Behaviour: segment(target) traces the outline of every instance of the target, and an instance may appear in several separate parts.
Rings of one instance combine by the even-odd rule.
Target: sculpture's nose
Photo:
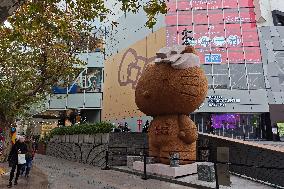
[[[150,98],[150,94],[149,91],[144,91],[143,94],[144,98],[149,99]]]

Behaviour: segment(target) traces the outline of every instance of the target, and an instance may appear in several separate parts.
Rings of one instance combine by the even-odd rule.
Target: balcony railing
[[[55,94],[50,96],[47,104],[47,108],[50,110],[55,110],[74,109],[101,109],[102,107],[102,100],[103,94],[101,93],[88,93],[84,92],[86,93],[66,94]]]

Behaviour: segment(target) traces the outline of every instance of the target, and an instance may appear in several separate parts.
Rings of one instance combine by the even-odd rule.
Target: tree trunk
[[[0,134],[1,135],[2,133],[2,135],[4,138],[3,147],[1,152],[0,150],[0,163],[3,162],[7,161],[8,156],[12,145],[11,141],[10,124],[7,122],[0,122],[0,127],[3,131]]]

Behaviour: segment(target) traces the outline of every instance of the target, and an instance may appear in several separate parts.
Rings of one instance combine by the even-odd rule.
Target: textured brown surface
[[[196,148],[197,132],[196,127],[192,120],[188,117],[189,114],[199,107],[206,97],[208,88],[206,76],[201,68],[195,67],[182,70],[178,70],[171,67],[171,65],[162,63],[160,64],[150,64],[142,74],[138,82],[135,93],[135,100],[137,105],[142,112],[154,118],[150,125],[149,136],[149,144],[150,156],[156,156],[157,160],[163,163],[169,164],[169,154],[172,152],[179,152],[182,164],[188,163],[196,158]]]
[[[173,114],[183,114],[187,115],[197,109],[204,100],[206,96],[208,87],[206,77],[202,69],[197,67],[194,67],[182,70],[178,70],[173,68],[168,64],[150,64],[142,74],[141,78],[139,80],[137,85],[135,94],[136,98],[136,103],[140,110],[144,113],[151,116]]]

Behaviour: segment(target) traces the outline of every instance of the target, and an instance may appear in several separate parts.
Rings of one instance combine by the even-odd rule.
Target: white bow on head
[[[156,53],[157,57],[155,60],[155,63],[167,63],[171,64],[172,67],[176,69],[186,69],[192,67],[200,67],[200,60],[198,56],[196,54],[192,53],[188,53],[180,54],[185,50],[186,46],[182,45],[176,45],[172,47],[165,47],[161,49]]]

